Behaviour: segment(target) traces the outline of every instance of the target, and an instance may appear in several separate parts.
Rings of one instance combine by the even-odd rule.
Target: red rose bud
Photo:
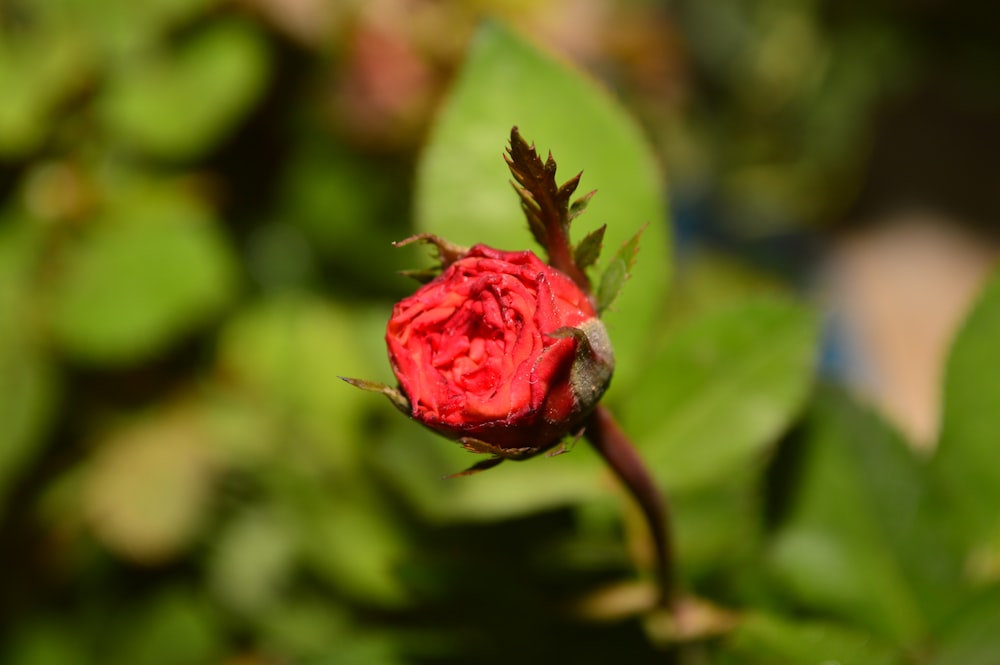
[[[449,263],[442,274],[396,305],[385,333],[390,361],[412,417],[431,429],[462,442],[470,451],[491,453],[498,458],[524,459],[556,445],[563,437],[578,430],[607,388],[613,369],[613,353],[607,333],[586,293],[564,274],[543,262],[531,251],[505,252],[479,244]]]

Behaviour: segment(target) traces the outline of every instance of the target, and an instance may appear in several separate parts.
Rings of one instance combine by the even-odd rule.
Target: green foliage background
[[[520,30],[457,2],[430,32],[444,43],[410,80],[368,78],[356,58],[372,52],[405,71],[407,53],[366,24],[360,5],[331,3],[322,14],[330,31],[285,21],[277,3],[223,3],[212,0],[20,0],[0,6],[0,559],[7,574],[0,590],[0,662],[18,665],[346,663],[994,663],[1000,655],[1000,490],[994,417],[1000,282],[990,283],[954,344],[944,390],[945,420],[936,454],[920,456],[892,427],[843,392],[816,381],[821,319],[816,309],[752,269],[713,265],[676,282],[664,173],[647,136],[652,133],[683,181],[698,173],[685,144],[733,131],[698,113],[643,131],[608,91]],[[559,163],[563,180],[583,169],[583,190],[598,189],[575,237],[607,222],[606,250],[614,250],[648,221],[635,273],[607,318],[620,367],[607,398],[671,499],[682,584],[692,611],[679,640],[669,617],[647,613],[649,542],[634,509],[587,447],[462,479],[440,479],[469,465],[468,454],[400,417],[387,403],[341,383],[338,374],[390,381],[382,338],[391,303],[413,288],[395,272],[427,260],[389,243],[419,231],[516,250],[531,244],[500,154],[512,124]],[[739,102],[729,119],[763,128],[750,147],[714,153],[727,201],[780,209],[806,222],[841,205],[856,176],[867,104],[907,64],[906,51],[867,17],[835,38],[820,33],[814,9],[763,1],[751,9],[680,2],[689,29],[702,63],[730,67],[721,89]],[[796,20],[813,27],[800,64],[772,71],[746,38],[726,31],[742,20],[751,34],[780,38]],[[789,101],[784,124],[742,85]],[[496,2],[491,13],[517,21],[523,6]],[[655,107],[647,97],[632,102],[647,119]],[[806,76],[808,55],[827,64]],[[805,162],[777,158],[790,146]]]

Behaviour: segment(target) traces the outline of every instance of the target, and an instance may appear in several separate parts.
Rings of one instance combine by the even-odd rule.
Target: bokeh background
[[[21,665],[117,664],[814,662],[816,648],[849,649],[845,662],[992,663],[1000,659],[983,628],[999,615],[996,511],[963,497],[972,527],[954,537],[956,554],[912,564],[897,581],[888,562],[916,531],[933,552],[947,537],[926,536],[915,479],[940,439],[945,368],[952,342],[996,260],[1000,209],[1000,8],[971,0],[756,0],[744,2],[565,0],[6,0],[0,4],[0,570],[0,662]],[[514,465],[456,482],[438,479],[471,463],[465,453],[409,423],[376,397],[351,390],[337,375],[389,380],[381,334],[392,303],[413,289],[397,272],[424,258],[389,243],[433,226],[447,198],[491,207],[468,190],[440,191],[441,149],[462,148],[437,122],[475,113],[472,103],[444,112],[487,21],[606,88],[633,119],[655,166],[583,162],[585,188],[602,190],[601,167],[626,181],[650,178],[662,202],[642,256],[671,276],[671,289],[656,293],[656,322],[620,311],[619,336],[648,336],[657,376],[626,381],[611,398],[643,442],[668,435],[683,442],[651,455],[663,484],[676,492],[684,586],[706,600],[683,647],[641,613],[649,546],[634,510],[581,444],[568,458]],[[855,496],[836,460],[807,452],[842,438],[855,442],[866,488],[891,486],[858,511],[910,526],[884,552],[849,518],[830,518],[804,486]],[[999,394],[974,382],[992,371],[989,317],[967,365],[982,417]],[[957,600],[933,594],[958,579],[991,598],[949,633]],[[685,432],[719,441],[740,430],[721,467],[682,448]],[[893,447],[892,461],[864,457],[871,437]],[[783,616],[734,629],[746,609]],[[493,84],[466,72],[463,100]],[[614,189],[596,221],[613,224]],[[758,365],[777,377],[756,395]],[[983,434],[985,467],[993,429],[969,425]],[[524,225],[510,192],[509,223]],[[493,148],[502,176],[503,132]],[[722,480],[734,463],[749,470]]]

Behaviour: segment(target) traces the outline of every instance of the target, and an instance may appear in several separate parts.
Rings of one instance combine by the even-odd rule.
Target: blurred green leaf
[[[787,284],[783,284],[778,277],[735,257],[701,249],[695,249],[685,254],[683,270],[670,294],[666,324],[667,328],[708,314],[727,304],[743,300],[772,296],[783,297],[788,295]]]
[[[599,259],[603,246],[603,238],[606,231],[606,225],[602,225],[585,236],[574,248],[574,262],[582,269],[587,269]]]
[[[630,278],[635,265],[642,229],[636,233],[614,254],[601,277],[596,294],[597,308],[599,313],[605,312],[617,298],[625,286],[626,281]]]
[[[1000,277],[996,274],[987,285],[954,341],[948,361],[943,393],[944,409],[939,446],[932,464],[943,485],[943,499],[966,547],[976,550],[977,557],[1000,560],[1000,463],[1000,423],[994,413],[1000,396],[1000,375],[990,369],[1000,366]],[[1000,579],[1000,565],[994,565],[993,572],[984,576],[993,580]]]
[[[341,609],[326,598],[315,598],[308,594],[300,594],[293,601],[275,606],[261,627],[262,651],[273,659],[305,665],[395,665],[404,662],[398,655],[398,648],[391,634],[370,632],[352,622]]]
[[[263,613],[276,603],[292,575],[295,555],[293,536],[287,520],[265,509],[249,509],[224,525],[213,538],[214,546],[209,558],[209,578],[212,589],[223,605],[241,615],[253,615]]]
[[[286,660],[312,664],[312,659],[342,640],[345,633],[349,633],[352,628],[346,610],[328,598],[312,593],[301,593],[271,605],[266,615],[262,617],[258,625],[258,639],[261,643],[260,648],[264,653]]]
[[[761,583],[754,567],[758,565],[757,558],[763,538],[761,482],[759,470],[749,465],[744,469],[730,473],[726,483],[706,487],[693,491],[671,493],[669,498],[678,562],[683,574],[696,580],[726,581],[741,591],[752,585]]]
[[[100,114],[111,131],[140,151],[159,158],[177,160],[197,158],[212,148],[233,129],[264,89],[269,73],[267,46],[261,34],[249,24],[235,20],[217,22],[182,43],[175,52],[151,57],[136,57],[112,79],[104,97],[99,100]]]
[[[213,609],[203,597],[180,587],[167,586],[165,590],[151,597],[137,610],[133,607],[111,636],[113,656],[104,655],[101,660],[119,665],[200,665],[218,661],[223,655],[222,625]]]
[[[88,665],[91,661],[80,635],[72,626],[61,624],[49,619],[36,616],[23,617],[5,633],[5,642],[0,646],[0,661],[8,665]]]
[[[159,564],[176,556],[189,546],[206,521],[213,491],[213,476],[215,469],[212,441],[208,440],[200,424],[185,411],[176,409],[132,423],[112,433],[100,446],[94,457],[85,467],[83,483],[82,510],[90,526],[104,545],[120,555],[143,564]]]
[[[70,33],[80,39],[85,39],[111,61],[126,61],[143,51],[154,47],[169,30],[218,3],[218,0],[148,0],[144,2],[133,2],[129,0],[44,0],[31,2],[35,21]]]
[[[388,363],[375,367],[369,359],[384,355],[384,325],[388,317],[387,310],[364,312],[335,306],[310,296],[288,294],[261,302],[244,310],[227,325],[220,336],[218,358],[222,369],[255,398],[283,429],[281,446],[322,453],[313,460],[331,468],[351,468],[357,461],[361,422],[367,405],[382,406],[384,400],[357,390],[339,379],[339,375],[389,380]]]
[[[287,466],[275,474],[281,492],[275,496],[291,511],[293,532],[301,558],[310,571],[352,599],[370,605],[396,606],[407,602],[407,595],[398,574],[398,568],[406,559],[409,545],[401,528],[380,498],[365,485],[343,477],[337,482],[329,475],[316,468],[301,468]]]
[[[411,192],[401,185],[410,177],[398,161],[349,150],[334,141],[324,139],[323,126],[310,123],[303,129],[279,192],[282,224],[292,225],[303,233],[313,249],[323,256],[323,264],[349,277],[335,280],[333,287],[335,295],[353,295],[364,289],[371,290],[375,287],[396,292],[411,287],[411,282],[400,277],[397,271],[415,267],[410,253],[392,248],[391,243],[412,234],[408,204]]]
[[[464,246],[482,242],[506,250],[533,248],[531,234],[509,183],[510,175],[502,156],[512,126],[517,125],[522,135],[543,154],[551,150],[559,169],[558,180],[565,180],[582,170],[584,189],[597,188],[598,194],[589,202],[587,213],[573,223],[573,242],[578,242],[604,222],[608,224],[604,245],[619,248],[645,223],[649,223],[633,276],[615,308],[605,316],[618,360],[611,394],[628,386],[643,369],[651,334],[662,307],[669,275],[667,226],[662,197],[663,186],[651,153],[637,126],[607,93],[577,72],[543,54],[501,25],[487,24],[476,37],[462,71],[440,115],[418,170],[416,209],[418,230],[435,233]]]
[[[935,653],[928,662],[932,665],[991,665],[997,661],[997,657],[1000,652],[1000,633],[997,629],[1000,624],[1000,586],[995,585],[984,592],[970,599],[965,606],[954,612],[935,638]]]
[[[52,328],[60,347],[78,359],[95,364],[118,365],[133,362],[160,351],[216,314],[233,295],[235,284],[235,264],[230,250],[205,207],[178,192],[152,192],[112,205],[101,218],[93,220],[77,243],[68,249],[63,268],[52,287]]]
[[[41,240],[36,229],[19,220],[5,218],[0,221],[0,423],[4,423],[0,430],[0,509],[10,488],[17,481],[18,475],[34,458],[51,422],[57,393],[57,376],[37,338],[37,307],[33,296],[33,276],[41,251]]]
[[[375,460],[378,466],[424,518],[433,522],[484,521],[508,519],[552,508],[566,506],[602,495],[611,495],[614,485],[594,452],[582,440],[567,453],[553,457],[539,457],[519,462],[505,462],[495,469],[468,477],[444,478],[484,458],[468,452],[455,443],[399,418],[375,451]]]
[[[734,633],[727,638],[720,662],[725,665],[822,665],[838,663],[845,665],[903,665],[911,661],[890,644],[876,639],[872,636],[837,624],[812,621],[791,620],[761,613],[749,614]]]
[[[44,441],[43,437],[50,427],[55,405],[57,386],[56,375],[48,360],[35,349],[19,344],[17,338],[8,338],[9,342],[0,344],[0,421],[3,425],[0,432],[0,511],[4,506],[7,493],[16,481],[19,473],[35,458]]]
[[[783,497],[790,513],[775,537],[770,561],[779,586],[796,604],[824,614],[838,616],[898,643],[914,643],[927,634],[929,610],[947,608],[950,589],[946,572],[954,565],[945,540],[929,530],[922,509],[928,490],[925,469],[896,432],[837,393],[823,392],[808,420],[801,449],[794,453],[802,458],[790,495]]]
[[[686,491],[722,481],[746,465],[762,461],[763,454],[795,417],[809,394],[817,349],[818,334],[816,317],[807,309],[791,301],[775,297],[750,299],[720,307],[689,322],[672,333],[661,352],[643,363],[644,376],[620,405],[621,419],[637,443],[655,475],[672,491]]]
[[[406,595],[397,570],[406,559],[406,545],[398,526],[387,519],[377,504],[360,496],[331,497],[325,504],[317,504],[306,517],[300,537],[305,558],[312,570],[352,597],[364,603],[393,606],[405,603]]]
[[[93,66],[93,58],[80,39],[64,31],[40,31],[27,34],[22,33],[16,38],[6,31],[0,31],[0,86],[4,100],[0,107],[0,157],[20,157],[37,148],[48,137],[57,106],[81,87],[88,77]]]

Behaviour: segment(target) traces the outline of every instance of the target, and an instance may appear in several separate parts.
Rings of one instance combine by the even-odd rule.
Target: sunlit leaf
[[[10,487],[17,481],[19,473],[37,456],[44,434],[51,424],[57,389],[56,373],[37,338],[37,331],[31,324],[36,311],[32,288],[32,275],[40,256],[40,240],[27,225],[12,219],[2,219],[0,223],[0,423],[4,423],[0,430],[0,508]]]
[[[596,454],[582,440],[566,453],[553,457],[542,456],[521,462],[505,462],[493,470],[470,477],[445,478],[485,458],[470,453],[453,442],[419,428],[410,422],[398,420],[376,450],[375,461],[425,518],[437,522],[500,520],[530,514],[536,511],[572,505],[612,491],[613,486]]]
[[[598,312],[603,313],[608,310],[620,294],[626,283],[630,278],[635,265],[639,249],[639,243],[642,233],[642,229],[628,240],[610,260],[599,282],[596,294]]]
[[[726,579],[738,587],[757,581],[753,577],[759,574],[751,567],[756,560],[763,538],[763,501],[757,468],[749,466],[741,471],[731,473],[726,483],[693,491],[671,493],[669,497],[675,546],[680,567],[685,575],[696,580],[705,578]]]
[[[209,213],[202,206],[180,194],[154,194],[114,206],[88,228],[78,243],[69,248],[63,268],[52,288],[52,327],[61,348],[78,359],[97,364],[122,364],[141,359],[164,349],[217,313],[233,294],[235,281],[233,257]]]
[[[585,269],[591,266],[599,259],[603,244],[603,239],[606,229],[606,225],[602,225],[582,239],[576,246],[574,250],[574,259],[576,263],[581,269]]]
[[[111,81],[106,96],[98,101],[101,113],[110,130],[140,151],[164,159],[188,159],[202,155],[233,129],[239,119],[261,93],[267,81],[269,64],[265,44],[260,34],[247,24],[226,20],[181,43],[176,52],[150,57],[139,57]]]
[[[322,126],[309,124],[300,131],[308,135],[298,141],[279,189],[282,223],[292,226],[308,243],[308,248],[320,255],[324,265],[335,267],[339,275],[346,275],[331,285],[333,296],[365,289],[400,292],[411,287],[413,283],[399,278],[397,271],[419,267],[417,261],[426,253],[422,248],[394,251],[391,244],[412,234],[407,213],[410,191],[400,189],[400,182],[407,178],[398,162],[383,157],[349,150],[334,140],[323,140]],[[304,256],[300,262],[312,257]]]
[[[337,487],[327,487],[321,483],[322,478],[310,470],[305,474],[286,477],[281,500],[294,509],[294,535],[303,560],[311,572],[348,596],[368,604],[394,606],[406,604],[407,594],[398,571],[407,557],[409,546],[402,531],[380,499],[365,488],[348,482],[339,483]]]
[[[206,521],[212,495],[214,465],[211,442],[196,421],[183,411],[167,411],[157,417],[151,417],[120,429],[101,442],[93,460],[86,466],[83,486],[82,509],[87,522],[104,545],[121,556],[143,564],[158,564],[178,555],[190,544]]]
[[[93,65],[93,56],[79,38],[70,31],[54,31],[48,32],[41,31],[20,35],[20,39],[0,38],[0,88],[3,92],[4,101],[0,106],[0,156],[18,157],[38,148],[50,132],[58,104],[78,90]]]
[[[544,155],[550,151],[557,160],[561,180],[582,172],[585,186],[599,191],[589,203],[586,214],[573,222],[572,237],[577,242],[602,224],[608,223],[605,244],[617,249],[647,223],[651,224],[643,237],[644,247],[628,289],[606,319],[618,361],[611,391],[622,390],[644,369],[644,359],[663,301],[669,273],[668,232],[662,197],[663,185],[649,148],[636,125],[606,92],[575,70],[544,54],[506,28],[490,24],[479,32],[455,85],[440,114],[418,172],[416,211],[419,230],[435,233],[463,245],[484,243],[506,250],[537,249],[509,183],[510,176],[502,156],[512,125]]]
[[[131,2],[127,0],[44,0],[44,2],[32,2],[32,15],[36,22],[33,27],[41,26],[60,30],[79,37],[85,37],[90,46],[105,56],[111,63],[126,62],[138,52],[156,48],[171,30],[217,4],[220,0],[149,0],[145,2]]]
[[[670,490],[681,491],[725,480],[730,473],[761,461],[764,453],[799,412],[811,386],[817,343],[817,321],[811,312],[799,305],[776,297],[742,301],[715,310],[692,321],[675,332],[659,354],[643,363],[644,377],[619,406],[623,421],[656,475]]]
[[[285,428],[284,442],[301,450],[320,453],[316,461],[335,467],[348,467],[356,462],[360,421],[365,415],[364,407],[391,407],[384,400],[357,390],[340,380],[341,375],[388,380],[391,374],[387,363],[375,365],[370,359],[384,357],[384,325],[388,315],[380,311],[369,314],[344,308],[308,296],[286,296],[263,301],[246,309],[225,327],[219,340],[219,366],[244,390],[264,404],[264,409],[271,411],[276,422]],[[359,352],[359,345],[364,345],[365,352]]]
[[[815,621],[792,620],[762,613],[751,613],[726,641],[720,663],[727,665],[811,665],[830,663],[860,665],[903,665],[910,661],[889,642],[878,640],[871,635],[840,625]]]
[[[39,444],[43,443],[43,436],[50,426],[54,410],[57,387],[56,375],[48,360],[35,349],[19,344],[15,337],[6,344],[0,343],[0,374],[0,422],[4,423],[0,436],[0,507],[3,507],[9,488],[18,480],[18,475],[39,453]]]
[[[101,659],[114,665],[127,665],[139,662],[150,665],[199,665],[203,663],[218,662],[223,653],[222,625],[212,606],[201,595],[182,588],[169,586],[161,593],[146,597],[143,603],[136,603],[122,620],[118,621],[111,639],[112,649]]]
[[[934,656],[928,661],[933,665],[992,665],[1000,651],[1000,633],[996,628],[1000,619],[1000,586],[994,585],[983,593],[970,597],[965,604],[951,615],[935,637],[936,650]]]
[[[292,662],[323,665],[400,665],[406,661],[399,655],[399,648],[393,634],[372,632],[354,623],[344,609],[319,594],[297,594],[271,607],[270,614],[257,625],[263,651]]]
[[[935,472],[941,477],[945,493],[943,497],[967,547],[977,550],[980,557],[991,551],[993,559],[1000,560],[1000,462],[1000,422],[995,416],[996,405],[1000,395],[1000,375],[991,369],[1000,366],[1000,346],[996,343],[1000,336],[1000,276],[995,276],[985,287],[978,302],[955,339],[948,361],[944,386],[944,409],[940,441],[933,463]],[[1000,579],[1000,572],[996,572],[992,579]]]
[[[18,622],[8,628],[4,642],[0,647],[0,660],[11,665],[86,665],[90,660],[86,647],[86,640],[77,626],[67,625],[71,622],[60,623],[40,616],[25,616],[21,615]]]
[[[291,575],[294,562],[294,545],[288,522],[277,515],[260,509],[248,511],[225,525],[215,536],[209,570],[211,588],[224,606],[244,616],[262,613],[277,601]]]
[[[932,525],[921,510],[929,495],[924,468],[900,436],[886,425],[834,392],[824,392],[808,419],[799,450],[789,452],[801,460],[791,494],[783,497],[787,511],[771,552],[772,569],[780,587],[798,605],[842,619],[898,643],[916,642],[927,632],[932,614],[946,611],[951,604],[955,562],[947,540],[929,530]]]

